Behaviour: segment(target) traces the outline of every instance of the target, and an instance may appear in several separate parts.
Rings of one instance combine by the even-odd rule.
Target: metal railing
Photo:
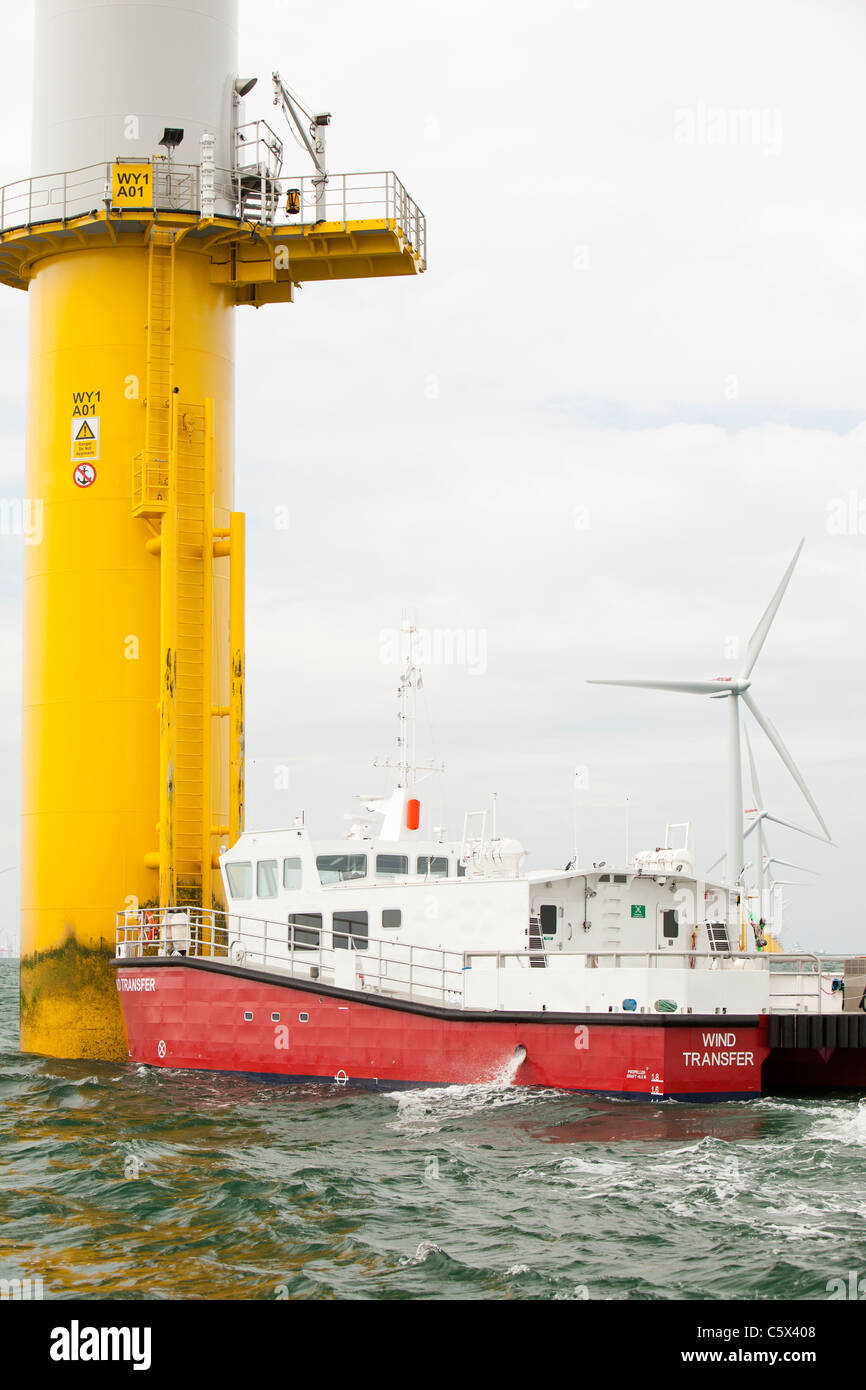
[[[153,450],[144,450],[133,458],[132,490],[133,510],[134,515],[149,514],[154,515],[165,511],[168,503],[170,461],[165,451]]]
[[[241,217],[245,175],[260,175],[263,183],[261,222],[270,226],[314,226],[321,221],[346,227],[349,223],[366,222],[392,224],[419,258],[426,263],[426,218],[392,170],[329,175],[323,190],[320,176],[278,177],[267,169],[267,160],[276,158],[269,139],[277,139],[264,123],[252,123],[265,127],[250,143],[251,165],[245,161],[234,170],[214,169],[214,190],[217,208],[230,209],[227,215]],[[79,169],[22,180],[0,187],[0,233],[27,228],[46,222],[64,221],[111,208],[112,162],[104,162]],[[170,162],[161,158],[150,161],[153,171],[153,205],[158,210],[197,212],[201,209],[201,165]],[[288,190],[298,189],[299,212],[290,214],[286,209]]]
[[[770,1008],[773,1013],[808,1012],[822,1013],[825,994],[824,982],[827,975],[839,975],[837,970],[827,967],[831,964],[810,953],[770,953],[767,958],[770,963]],[[814,1009],[807,1008],[810,1001],[817,1005]]]
[[[262,171],[274,179],[278,178],[282,169],[283,143],[270,126],[264,120],[256,120],[235,128],[235,149],[234,153],[236,170],[239,174]]]
[[[603,969],[690,970],[703,960],[708,970],[766,972],[769,976],[770,1012],[823,1012],[826,976],[839,972],[827,969],[827,963],[814,954],[760,953],[739,954],[708,951],[673,952],[667,950],[598,952],[554,952],[536,947],[520,951],[471,949],[460,952],[368,936],[338,920],[322,927],[242,917],[211,910],[180,907],[119,912],[116,921],[117,958],[136,959],[179,954],[217,960],[393,997],[429,1001],[464,1007],[466,972],[487,965],[491,971],[535,970],[541,955],[548,966],[580,959],[587,970]]]
[[[22,180],[0,187],[0,233],[45,222],[62,221],[104,210],[111,205],[112,162],[104,162],[69,171]],[[152,160],[154,187],[154,206],[159,209],[177,209],[196,210],[200,207],[199,166],[172,162],[169,175],[168,161]],[[218,196],[234,202],[231,174],[218,170]]]
[[[421,259],[426,261],[426,218],[393,171],[330,174],[320,201],[321,181],[318,176],[306,175],[295,178],[283,176],[279,179],[281,206],[276,225],[314,225],[319,221],[344,226],[361,221],[390,221]],[[297,189],[299,196],[299,211],[297,215],[287,213],[282,200],[291,189]]]
[[[228,953],[228,917],[221,912],[191,907],[177,907],[168,909],[148,908],[121,911],[116,914],[116,955],[118,959],[143,958],[183,952],[190,955],[214,958],[226,957]]]
[[[335,923],[329,929],[238,917],[215,911],[180,907],[118,912],[116,920],[116,958],[139,959],[176,955],[217,960],[395,997],[462,1004],[464,957],[461,953],[364,936],[350,926]]]

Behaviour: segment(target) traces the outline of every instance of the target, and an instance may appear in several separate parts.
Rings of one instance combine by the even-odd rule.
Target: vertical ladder
[[[540,916],[532,913],[529,918],[528,941],[530,952],[539,952],[539,954],[531,954],[529,958],[530,968],[547,968],[547,958],[543,934],[542,935]]]
[[[205,807],[205,792],[209,794],[208,757],[205,752],[205,727],[209,733],[210,675],[205,646],[205,624],[209,634],[212,617],[212,592],[204,593],[206,529],[205,504],[206,484],[205,452],[207,445],[204,406],[179,404],[177,411],[177,490],[176,633],[177,672],[175,694],[175,777],[174,848],[177,902],[203,905],[204,881],[210,874],[210,863],[205,864],[202,830],[205,814],[210,818],[210,805]],[[205,691],[205,666],[209,680]]]
[[[144,465],[145,489],[161,484],[167,487],[172,441],[171,400],[174,359],[174,290],[175,246],[173,230],[154,225],[151,230],[148,259],[148,269],[145,403],[146,407]]]
[[[148,538],[147,547],[160,558],[160,783],[159,848],[145,856],[147,866],[158,870],[160,906],[211,906],[214,836],[237,838],[243,828],[244,806],[244,527],[242,514],[230,512],[228,528],[214,528],[214,402],[180,404],[174,387],[175,327],[175,233],[169,228],[153,226],[149,237],[144,450],[133,462],[133,515],[160,519],[159,535]],[[229,632],[230,680],[227,706],[213,703],[214,558],[229,556]],[[229,824],[213,825],[213,755],[220,746],[229,753]],[[225,719],[229,727],[215,733],[213,721]]]

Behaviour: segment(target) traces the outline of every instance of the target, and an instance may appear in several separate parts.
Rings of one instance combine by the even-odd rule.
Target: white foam
[[[829,1112],[825,1106],[822,1117],[809,1131],[808,1138],[827,1139],[840,1144],[862,1146],[866,1145],[866,1100],[860,1098],[855,1107],[848,1101],[835,1104]]]
[[[487,1080],[476,1083],[456,1084],[450,1086],[416,1088],[384,1093],[396,1103],[398,1112],[396,1120],[390,1123],[389,1128],[421,1134],[437,1132],[446,1121],[483,1108],[525,1103],[543,1096],[558,1096],[559,1092],[534,1090],[514,1085],[514,1078],[525,1057],[525,1050],[520,1049],[505,1058]]]
[[[414,1257],[401,1257],[399,1263],[404,1266],[424,1264],[431,1254],[437,1253],[441,1253],[441,1247],[434,1242],[430,1241],[423,1241],[418,1246]]]

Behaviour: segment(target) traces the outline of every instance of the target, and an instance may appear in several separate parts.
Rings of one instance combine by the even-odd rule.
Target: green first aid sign
[[[631,919],[646,919],[646,909],[645,905],[631,905]]]

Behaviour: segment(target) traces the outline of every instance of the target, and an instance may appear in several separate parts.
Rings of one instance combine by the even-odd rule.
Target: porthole
[[[277,1023],[280,1021],[280,1012],[272,1012],[270,1016],[272,1022]]]
[[[306,1012],[300,1012],[299,1015],[299,1022],[304,1023],[309,1022],[309,1014]]]
[[[253,1021],[254,1016],[252,1011],[244,1011],[244,1021],[248,1022]]]

